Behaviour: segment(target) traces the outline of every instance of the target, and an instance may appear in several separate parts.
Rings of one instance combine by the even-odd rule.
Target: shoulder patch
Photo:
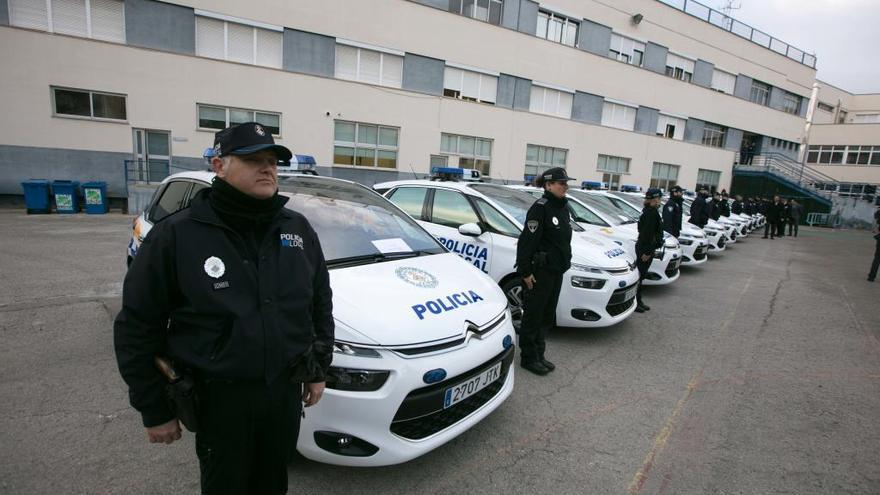
[[[547,198],[542,197],[537,200],[536,203],[537,204],[542,206],[546,204],[548,200],[547,199]]]
[[[528,229],[531,233],[535,233],[540,223],[536,220],[529,220],[527,223],[527,227]]]

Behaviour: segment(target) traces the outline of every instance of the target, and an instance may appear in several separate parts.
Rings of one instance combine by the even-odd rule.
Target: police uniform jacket
[[[713,220],[717,220],[721,217],[721,212],[720,201],[716,201],[714,200],[709,201],[707,206],[709,218]]]
[[[568,200],[564,198],[557,198],[549,192],[545,192],[543,197],[538,199],[528,210],[525,226],[518,240],[517,247],[517,270],[521,277],[525,278],[542,268],[548,271],[561,274],[570,269],[572,231],[570,223],[570,213],[566,206]],[[542,252],[546,254],[546,263],[544,267],[535,266],[535,255]]]
[[[663,230],[664,230],[677,238],[680,234],[682,226],[682,200],[671,197],[663,207],[662,217],[663,223]]]
[[[146,237],[125,278],[122,309],[114,324],[114,337],[119,369],[128,386],[132,406],[141,412],[145,426],[156,426],[174,418],[163,398],[164,380],[154,367],[153,357],[158,354],[168,355],[178,368],[191,370],[197,377],[269,382],[277,378],[310,347],[325,370],[330,364],[334,334],[331,291],[328,273],[318,237],[304,216],[282,207],[272,220],[258,250],[249,249],[241,236],[223,223],[208,201],[209,188],[195,196],[191,207],[158,222]]]
[[[708,223],[709,217],[707,210],[707,204],[705,198],[702,196],[698,195],[691,204],[690,215],[690,222],[702,228]]]
[[[729,201],[725,199],[722,199],[719,205],[720,209],[720,215],[722,216],[729,217],[731,213],[731,210]]]
[[[731,209],[733,214],[739,214],[743,213],[743,203],[740,201],[733,201]]]
[[[766,203],[765,204],[765,215],[768,222],[773,223],[778,223],[781,221],[782,211],[782,205],[771,201]]]
[[[661,218],[656,208],[645,206],[639,219],[638,224],[638,238],[636,244],[636,252],[637,256],[641,256],[645,254],[653,254],[655,250],[663,247],[663,230]]]

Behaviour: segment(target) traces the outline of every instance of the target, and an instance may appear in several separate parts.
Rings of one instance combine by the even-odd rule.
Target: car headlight
[[[588,289],[600,289],[604,287],[606,281],[603,279],[590,278],[588,277],[572,276],[571,281],[572,286],[577,288]]]
[[[664,242],[664,246],[667,248],[674,249],[680,246],[678,242],[671,239],[669,239]]]
[[[653,257],[655,259],[662,259],[664,255],[664,249],[658,249],[660,250],[655,250]]]
[[[694,240],[692,239],[681,237],[679,239],[679,243],[683,245],[688,246],[692,245],[694,242]]]
[[[343,343],[335,342],[333,348],[333,352],[350,356],[373,358],[381,358],[381,354],[377,351],[373,349],[358,347]]]
[[[328,371],[326,381],[326,387],[331,389],[347,391],[354,391],[359,392],[374,391],[380,389],[388,379],[391,371],[352,369],[335,367],[331,366]]]
[[[571,269],[587,273],[592,273],[601,274],[606,273],[602,269],[585,265],[575,263],[571,263]]]

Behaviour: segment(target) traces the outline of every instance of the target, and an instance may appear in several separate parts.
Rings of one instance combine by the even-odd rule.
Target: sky
[[[853,93],[880,93],[880,4],[880,0],[732,0],[742,8],[731,12],[731,16],[791,45],[817,56],[817,78]],[[700,0],[706,5],[718,9],[728,0]]]

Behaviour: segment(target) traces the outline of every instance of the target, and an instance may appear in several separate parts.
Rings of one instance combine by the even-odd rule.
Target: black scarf
[[[265,199],[257,199],[240,191],[221,178],[214,177],[208,199],[210,205],[224,223],[238,233],[247,241],[248,247],[254,259],[272,221],[287,202],[289,198],[280,195],[276,192],[272,197]]]
[[[566,206],[567,200],[565,197],[561,198],[556,197],[555,195],[548,190],[545,190],[543,196],[548,202],[548,203],[557,208],[562,208]]]

